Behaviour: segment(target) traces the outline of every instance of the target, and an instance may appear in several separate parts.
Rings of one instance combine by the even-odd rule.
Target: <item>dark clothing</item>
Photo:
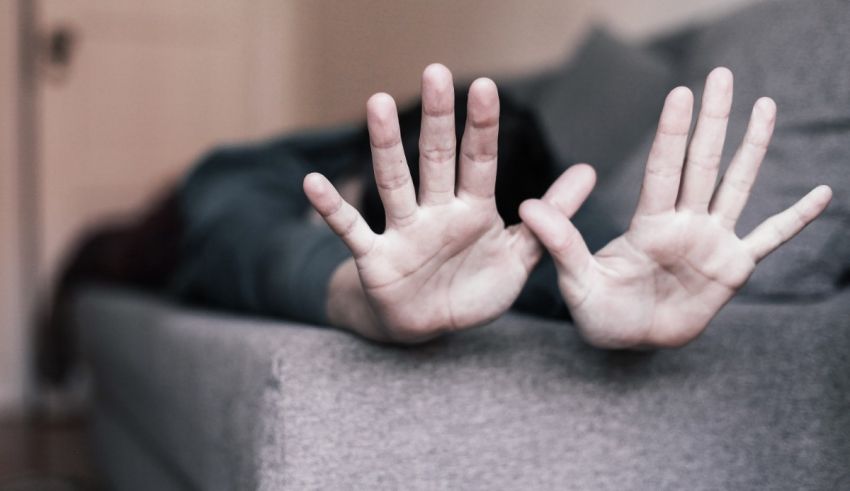
[[[384,215],[372,174],[368,135],[364,125],[292,136],[266,143],[220,149],[205,157],[178,190],[184,229],[180,258],[170,291],[182,300],[239,311],[288,318],[313,323],[325,323],[326,291],[331,274],[350,254],[339,239],[323,224],[313,224],[304,218],[310,206],[302,190],[302,178],[311,171],[319,171],[335,182],[347,176],[361,176],[368,185],[361,208],[365,219],[377,233],[383,230]],[[500,84],[501,111],[496,192],[497,208],[508,225],[519,221],[518,208],[523,199],[541,196],[551,183],[568,165],[578,162],[593,162],[602,180],[612,175],[620,162],[655,124],[661,103],[674,77],[670,65],[678,56],[663,46],[683,43],[679,36],[669,43],[659,42],[652,50],[626,45],[600,31],[593,31],[572,61],[556,69],[528,79]],[[533,273],[513,308],[551,317],[568,315],[556,285],[555,270],[547,257]],[[591,196],[573,220],[594,251],[622,232],[609,217],[607,207],[598,206]],[[400,113],[401,136],[414,181],[418,186],[418,150],[420,107],[416,105]],[[456,88],[456,109],[458,140],[465,122],[467,86]]]
[[[367,184],[361,209],[365,219],[377,233],[384,229],[384,213],[372,175],[368,134],[364,126],[292,136],[262,144],[219,149],[203,159],[178,192],[185,226],[180,260],[172,284],[172,292],[184,300],[240,311],[288,318],[313,323],[325,323],[326,291],[331,274],[350,254],[341,241],[323,224],[316,224],[305,219],[310,206],[302,190],[303,177],[310,172],[318,170],[334,182],[349,176],[361,176]],[[531,113],[517,105],[503,94],[501,104],[498,175],[496,196],[499,212],[508,224],[519,222],[518,205],[525,199],[542,195],[560,171],[542,138],[540,129]],[[415,105],[400,114],[402,138],[414,181],[418,184],[418,150],[420,107]],[[551,271],[549,294],[538,292],[519,301],[519,305],[542,314],[557,315],[566,313],[555,287],[554,275]],[[459,88],[456,100],[458,138],[464,125],[466,109],[465,88]]]
[[[357,176],[366,184],[360,208],[367,223],[378,233],[384,229],[384,212],[372,174],[368,132],[363,125],[292,135],[261,143],[219,148],[201,159],[182,183],[164,195],[134,223],[104,226],[86,236],[71,257],[55,291],[52,309],[46,312],[39,334],[39,371],[48,381],[61,382],[73,360],[74,338],[67,320],[72,288],[83,281],[114,283],[166,294],[173,298],[202,307],[297,320],[314,324],[326,324],[325,304],[330,276],[351,253],[326,225],[308,220],[309,203],[302,189],[303,177],[316,170],[334,181]],[[519,223],[518,209],[522,200],[541,196],[564,168],[551,153],[533,113],[502,94],[496,190],[497,208],[507,224]],[[531,275],[513,308],[539,315],[565,317],[568,313],[556,286],[556,271],[547,256]],[[418,145],[421,107],[416,105],[399,113],[402,139],[414,182],[418,188]],[[588,243],[595,249],[617,234],[589,202],[573,221],[587,233]],[[458,142],[466,116],[466,87],[457,90],[456,107]]]

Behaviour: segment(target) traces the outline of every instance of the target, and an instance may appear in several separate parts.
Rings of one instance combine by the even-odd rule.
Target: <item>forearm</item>
[[[267,144],[227,148],[213,153],[203,160],[184,183],[180,191],[181,208],[184,224],[180,265],[172,284],[172,292],[180,298],[216,307],[292,319],[315,324],[327,324],[325,308],[327,288],[332,273],[349,255],[340,240],[323,225],[310,223],[306,216],[309,206],[301,191],[301,179],[312,168],[318,168],[332,175],[339,175],[345,167],[338,159],[313,155],[303,148],[317,139],[298,137]],[[338,148],[341,155],[346,155],[349,137],[326,137],[328,149]]]
[[[327,317],[331,325],[354,332],[372,340],[383,342],[391,341],[381,326],[364,293],[354,260],[349,259],[339,265],[332,275],[328,286],[327,301]]]

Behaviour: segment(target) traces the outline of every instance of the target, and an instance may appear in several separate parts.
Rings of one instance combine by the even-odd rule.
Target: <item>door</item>
[[[22,283],[23,279],[21,237],[20,177],[19,158],[22,150],[20,130],[20,80],[18,42],[19,35],[18,6],[15,1],[0,2],[0,418],[11,412],[17,412],[24,398],[25,386],[25,348],[24,313],[27,307],[23,304]]]
[[[42,62],[39,113],[40,156],[38,195],[38,276],[43,285],[51,280],[70,244],[83,230],[103,220],[132,214],[152,197],[178,178],[200,153],[220,142],[259,138],[286,127],[284,69],[289,2],[270,0],[237,3],[231,0],[41,0],[39,16],[49,60]]]

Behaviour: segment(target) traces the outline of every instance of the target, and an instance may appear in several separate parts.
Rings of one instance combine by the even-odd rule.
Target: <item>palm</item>
[[[660,340],[662,344],[679,345],[695,337],[715,314],[733,295],[751,274],[755,266],[744,245],[733,233],[719,226],[708,215],[673,214],[642,219],[628,233],[613,241],[595,255],[595,267],[591,273],[593,286],[584,299],[577,302],[573,308],[574,317],[594,326],[595,335],[609,338],[626,337],[640,344]],[[592,319],[596,313],[607,313],[597,319]],[[630,332],[619,332],[626,325]]]
[[[378,313],[387,324],[402,326],[421,331],[426,329],[449,330],[480,324],[493,319],[509,308],[518,294],[528,274],[528,266],[516,250],[516,227],[507,230],[495,209],[495,202],[470,203],[457,201],[423,211],[412,222],[400,228],[388,231],[379,238],[370,252],[356,260],[364,287]]]
[[[539,200],[526,203],[521,210],[523,219],[551,252],[559,269],[559,286],[577,324],[588,341],[602,347],[681,346],[697,337],[721,308],[751,276],[757,262],[794,235],[824,210],[832,194],[828,187],[817,188],[789,209],[767,220],[744,239],[738,239],[733,228],[745,204],[771,136],[776,108],[768,98],[757,101],[744,142],[732,161],[721,185],[714,190],[731,102],[732,82],[729,70],[718,69],[709,76],[698,123],[689,147],[687,139],[691,120],[692,97],[686,88],[676,89],[668,96],[647,166],[638,208],[627,232],[591,256],[583,240],[558,207]]]

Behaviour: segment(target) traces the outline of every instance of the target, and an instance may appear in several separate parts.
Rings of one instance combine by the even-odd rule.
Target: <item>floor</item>
[[[32,490],[50,491],[55,490],[94,491],[99,489],[88,443],[88,431],[87,422],[84,417],[77,416],[66,420],[53,422],[41,421],[32,417],[22,417],[10,418],[0,421],[0,491]]]

